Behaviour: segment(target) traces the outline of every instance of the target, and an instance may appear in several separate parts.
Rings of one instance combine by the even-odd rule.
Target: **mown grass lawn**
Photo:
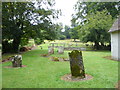
[[[47,45],[45,44],[43,44],[43,49],[40,49],[40,47],[34,50],[26,52],[22,54],[23,58],[23,65],[27,65],[27,67],[19,68],[4,68],[4,66],[8,66],[11,65],[11,62],[6,62],[2,64],[2,79],[3,79],[2,83],[2,87],[5,88],[114,88],[118,80],[118,62],[116,61],[114,61],[103,58],[105,56],[110,56],[110,52],[108,51],[85,51],[83,52],[83,56],[85,71],[88,75],[89,74],[93,76],[93,79],[91,80],[75,82],[70,82],[64,81],[60,79],[61,77],[62,76],[68,73],[70,73],[70,66],[69,61],[67,62],[56,62],[49,60],[49,57],[41,57],[40,54],[46,54],[47,52]],[[61,55],[57,54],[56,49],[54,54],[50,56],[63,57],[68,57],[68,52],[70,51],[65,51],[65,53]]]

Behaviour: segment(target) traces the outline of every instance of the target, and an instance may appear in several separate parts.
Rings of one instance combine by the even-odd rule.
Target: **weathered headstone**
[[[71,71],[71,75],[75,77],[85,78],[85,72],[83,62],[82,56],[82,52],[77,50],[73,50],[70,54],[69,52],[70,65]]]
[[[12,66],[15,67],[22,67],[22,56],[20,55],[16,55],[11,58],[12,60]]]
[[[48,46],[48,54],[54,54],[54,47],[50,46]]]
[[[64,47],[63,46],[59,46],[58,48],[58,52],[59,54],[63,54],[64,52]]]

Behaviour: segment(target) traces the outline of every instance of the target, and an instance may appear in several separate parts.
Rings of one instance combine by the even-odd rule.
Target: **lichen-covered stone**
[[[69,52],[70,65],[71,71],[71,75],[75,77],[78,77],[85,78],[85,72],[83,62],[82,56],[82,52],[77,50],[73,50],[70,54]]]
[[[22,67],[22,56],[20,55],[16,55],[12,57],[12,66],[15,67]]]

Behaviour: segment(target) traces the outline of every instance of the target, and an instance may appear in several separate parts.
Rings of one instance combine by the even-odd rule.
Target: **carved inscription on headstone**
[[[69,52],[70,65],[71,71],[71,75],[75,77],[85,78],[85,72],[83,62],[82,56],[82,52],[77,50],[73,50],[70,54]]]

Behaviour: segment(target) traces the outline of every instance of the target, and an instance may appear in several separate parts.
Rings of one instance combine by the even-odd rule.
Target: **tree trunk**
[[[13,41],[12,45],[13,51],[14,53],[19,52],[19,44],[20,46],[21,37],[16,37],[18,38],[14,38]]]
[[[6,53],[9,49],[10,52],[10,46],[8,42],[9,41],[2,41],[2,53]]]
[[[77,39],[74,39],[74,43],[76,40]]]
[[[94,44],[95,49],[99,50],[99,42],[95,42],[95,46]]]
[[[105,47],[104,43],[101,42],[101,49],[105,49]]]

